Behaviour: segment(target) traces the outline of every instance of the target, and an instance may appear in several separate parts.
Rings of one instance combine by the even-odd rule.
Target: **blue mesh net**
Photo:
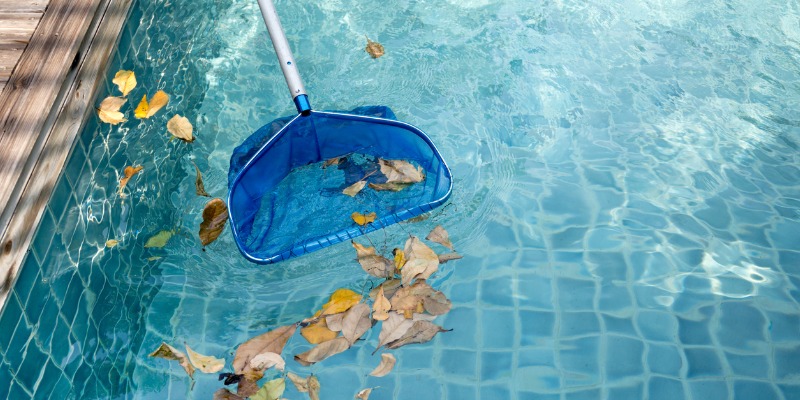
[[[416,127],[397,121],[388,106],[359,107],[347,113],[312,111],[310,115],[277,119],[258,130],[232,153],[229,177],[229,209],[234,237],[243,255],[253,262],[270,263],[301,255],[425,213],[444,203],[449,196],[452,184],[450,171],[429,138]],[[379,171],[378,158],[389,160],[406,160],[425,169],[426,179],[397,192],[376,191],[366,188],[353,198],[344,194],[341,190],[365,178],[370,183],[385,183],[387,178]],[[349,215],[354,212],[375,212],[379,218],[364,227],[356,225]],[[341,163],[324,167],[324,161],[341,156]]]

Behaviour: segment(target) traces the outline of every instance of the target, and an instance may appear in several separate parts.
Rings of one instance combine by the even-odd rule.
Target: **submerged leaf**
[[[137,84],[134,71],[126,70],[119,70],[115,75],[112,81],[117,86],[125,97]]]
[[[373,304],[373,319],[377,320],[382,321],[386,320],[389,316],[388,312],[391,308],[391,304],[384,294],[384,290],[383,286],[381,286]]]
[[[189,360],[186,355],[181,352],[173,347],[163,342],[153,353],[149,354],[150,357],[163,358],[169,360],[174,360],[179,361],[179,363],[190,377],[193,377],[194,367],[190,364]]]
[[[449,253],[443,254],[438,255],[438,259],[440,264],[443,264],[449,261],[455,260],[463,258],[464,257],[459,254],[454,252],[453,253]]]
[[[320,384],[317,378],[312,374],[307,380],[308,391],[310,400],[319,400]]]
[[[216,373],[224,368],[225,359],[216,358],[212,356],[206,356],[193,351],[188,345],[185,345],[190,362],[196,368],[205,373]]]
[[[337,337],[337,338],[321,343],[308,351],[297,355],[293,358],[302,365],[308,366],[325,359],[329,357],[347,350],[350,346],[350,342],[344,337]]]
[[[416,167],[407,161],[401,160],[389,160],[379,159],[380,169],[383,174],[387,177],[387,183],[413,183],[420,182],[426,178],[421,167]]]
[[[333,339],[339,334],[335,331],[333,331],[327,327],[327,323],[325,318],[321,318],[313,323],[301,328],[301,334],[310,344],[319,344]]]
[[[248,369],[244,373],[241,378],[238,382],[237,387],[237,394],[241,396],[248,397],[253,395],[259,391],[259,388],[257,383],[264,375],[262,371]]]
[[[193,142],[194,138],[192,134],[193,132],[193,127],[187,118],[176,114],[167,123],[167,129],[169,133],[178,138],[188,142]]]
[[[114,239],[109,239],[111,240],[107,240],[105,244],[107,248],[112,248],[116,246],[119,242],[118,241]]]
[[[223,200],[215,197],[206,204],[202,215],[203,217],[203,221],[200,226],[199,235],[202,245],[205,246],[216,240],[223,230],[228,217],[228,209]]]
[[[254,370],[265,370],[274,367],[281,372],[284,371],[285,366],[285,362],[283,358],[278,354],[273,352],[266,352],[257,355],[250,360],[250,367]]]
[[[222,388],[214,392],[213,400],[246,400],[245,398],[231,392],[227,388]]]
[[[394,272],[394,264],[389,260],[381,255],[377,255],[374,247],[366,247],[354,241],[351,242],[357,253],[357,260],[364,271],[373,276],[381,278],[386,278],[392,276]]]
[[[135,167],[131,166],[126,166],[123,172],[124,176],[120,178],[119,193],[122,194],[125,187],[130,179],[137,173],[144,168],[140,165]]]
[[[285,390],[285,378],[279,378],[267,382],[259,389],[257,393],[250,397],[250,400],[276,400],[280,399],[283,394]]]
[[[205,190],[203,181],[201,173],[199,169],[196,164],[193,163],[194,166],[196,170],[196,194],[200,196],[211,197]]]
[[[383,353],[381,356],[381,362],[369,375],[377,377],[382,377],[388,374],[393,368],[396,362],[396,358],[391,354],[387,353]]]
[[[346,195],[353,197],[357,194],[365,187],[367,181],[361,180],[349,186],[342,191]]]
[[[397,192],[402,190],[406,188],[412,184],[410,183],[389,182],[385,183],[369,183],[369,187],[376,191],[390,191]]]
[[[450,241],[448,232],[440,225],[437,225],[426,237],[426,239],[442,245],[450,249],[450,250],[454,250],[454,247],[451,241]]]
[[[437,333],[448,331],[441,327],[425,320],[414,321],[413,325],[399,338],[388,343],[386,347],[390,349],[395,349],[408,344],[419,343],[424,343],[430,341]]]
[[[354,222],[361,226],[374,222],[377,217],[376,213],[372,212],[367,214],[363,214],[356,212],[354,212],[350,215]]]
[[[325,161],[322,166],[323,169],[326,169],[328,167],[339,164],[343,158],[344,157],[335,157]]]
[[[242,373],[254,357],[263,353],[270,352],[280,354],[289,339],[295,332],[297,326],[293,324],[291,325],[283,326],[248,340],[244,343],[240,345],[236,352],[233,363],[233,368],[236,373]]]
[[[384,50],[383,46],[379,43],[371,41],[367,36],[367,45],[365,50],[371,57],[376,59],[384,55]]]
[[[342,322],[342,334],[350,343],[350,345],[354,344],[359,338],[371,328],[370,307],[364,303],[359,303],[346,312]]]
[[[369,397],[371,393],[374,388],[365,388],[367,389],[363,389],[356,394],[355,399],[360,400],[368,400]]]
[[[302,393],[308,392],[308,383],[307,379],[291,372],[287,372],[287,376],[290,380],[295,386],[298,391]]]
[[[156,114],[160,109],[167,105],[169,100],[169,96],[162,90],[158,90],[151,99],[148,104],[148,109],[145,118],[149,118]]]
[[[407,284],[416,279],[426,279],[438,270],[439,261],[435,252],[422,242],[416,236],[412,236],[406,241],[404,252],[407,260],[401,272],[403,284]]]
[[[135,118],[139,119],[146,118],[149,108],[146,93],[142,98],[140,102],[134,112],[134,114]]]
[[[146,248],[163,248],[174,234],[174,231],[168,230],[163,230],[148,239],[144,246]]]

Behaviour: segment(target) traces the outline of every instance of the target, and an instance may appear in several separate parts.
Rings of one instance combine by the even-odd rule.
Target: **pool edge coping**
[[[83,34],[73,52],[72,61],[41,129],[29,156],[29,175],[25,177],[25,167],[21,172],[17,185],[19,193],[18,201],[12,205],[7,225],[0,226],[0,308],[2,310],[18,275],[34,235],[58,180],[61,176],[68,157],[93,107],[94,94],[105,84],[105,74],[134,0],[88,0],[84,3],[95,3],[94,13],[87,20]],[[34,35],[46,36],[56,34],[45,27],[41,31],[37,28]],[[58,7],[48,7],[42,19],[46,18],[48,11],[55,14],[62,10]],[[1,102],[7,94],[10,84],[0,98]]]

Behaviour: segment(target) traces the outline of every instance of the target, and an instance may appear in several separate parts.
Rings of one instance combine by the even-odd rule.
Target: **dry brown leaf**
[[[354,241],[351,242],[357,253],[357,260],[364,271],[373,276],[381,278],[386,278],[392,276],[394,272],[394,266],[392,262],[383,256],[376,254],[376,251],[374,247],[366,247]]]
[[[422,298],[424,308],[427,313],[434,315],[441,315],[445,314],[450,311],[452,305],[450,300],[440,291],[435,291]]]
[[[308,378],[302,377],[298,375],[291,372],[287,372],[287,377],[295,386],[298,391],[302,393],[308,392]]]
[[[451,241],[450,241],[448,232],[440,225],[437,225],[426,237],[426,239],[442,245],[450,249],[451,250],[455,250]]]
[[[323,360],[329,357],[347,350],[350,346],[349,341],[343,337],[337,337],[337,338],[321,343],[308,351],[297,355],[293,358],[302,365],[308,366]]]
[[[342,191],[346,195],[353,197],[357,194],[365,187],[367,181],[361,180],[349,186]]]
[[[387,279],[376,288],[372,289],[369,294],[371,299],[375,300],[379,290],[384,289],[384,297],[391,298],[397,290],[401,287],[402,283],[400,279]]]
[[[423,298],[434,292],[432,288],[423,281],[418,281],[413,285],[400,288],[391,299],[391,310],[397,311],[403,313],[404,317],[408,319],[412,318],[414,313],[420,313],[424,311],[423,302]]]
[[[403,315],[395,312],[390,312],[387,320],[383,321],[381,331],[379,335],[379,344],[375,351],[376,351],[386,344],[394,341],[400,338],[413,325],[414,321],[410,319],[406,319]]]
[[[160,109],[167,105],[169,100],[169,96],[162,90],[158,90],[151,99],[148,104],[148,109],[145,118],[149,118],[156,114]]]
[[[149,354],[150,357],[163,358],[169,360],[174,360],[179,361],[179,363],[190,377],[193,377],[194,367],[190,364],[189,360],[186,355],[173,347],[163,342],[153,353]]]
[[[99,109],[105,111],[119,111],[122,105],[124,105],[126,101],[126,98],[122,97],[109,96],[104,99],[100,104]]]
[[[371,41],[367,36],[367,44],[365,50],[372,58],[376,59],[384,55],[384,50],[383,46],[379,43]]]
[[[440,254],[438,255],[438,259],[440,264],[443,264],[449,261],[455,260],[463,258],[464,257],[459,254],[454,252],[452,253]]]
[[[387,178],[387,183],[413,183],[420,182],[426,178],[421,167],[416,167],[407,161],[401,160],[389,160],[379,159],[380,170]]]
[[[112,81],[117,86],[125,97],[137,84],[134,71],[120,70],[115,75]]]
[[[248,369],[243,373],[243,377],[239,381],[237,385],[237,394],[241,396],[248,397],[252,396],[260,390],[257,383],[265,374],[261,371]]]
[[[187,118],[176,114],[167,123],[167,129],[169,133],[178,138],[188,142],[194,142],[193,131],[193,127]]]
[[[126,166],[123,172],[124,176],[120,178],[119,191],[120,194],[123,194],[123,190],[129,181],[136,173],[140,172],[144,168],[140,165],[135,167],[131,166]]]
[[[107,240],[105,244],[107,248],[111,248],[115,247],[119,243],[118,241],[114,239],[109,239],[111,240]]]
[[[340,332],[342,329],[342,323],[345,313],[339,313],[337,314],[329,315],[325,317],[327,328],[335,332]]]
[[[227,388],[222,388],[214,392],[213,400],[245,400],[247,399],[231,392]]]
[[[377,377],[382,377],[388,374],[393,368],[396,362],[396,358],[391,354],[387,353],[383,353],[381,356],[381,362],[369,375]]]
[[[262,371],[274,367],[279,371],[283,372],[285,368],[285,362],[283,358],[278,354],[273,352],[266,352],[257,355],[250,360],[250,368],[254,370],[260,370]]]
[[[310,344],[319,344],[331,340],[336,337],[338,333],[329,329],[325,318],[321,318],[313,323],[301,328],[301,334]]]
[[[319,400],[320,384],[317,378],[312,374],[307,380],[308,391],[310,400]]]
[[[356,394],[355,399],[360,400],[368,400],[369,397],[371,393],[375,388],[365,388],[367,389],[363,389]]]
[[[344,157],[337,157],[326,160],[323,164],[321,168],[326,169],[328,167],[339,164],[343,158]]]
[[[386,347],[390,349],[395,349],[408,344],[419,343],[424,343],[430,341],[437,333],[448,331],[441,327],[425,320],[414,321],[413,325],[399,338],[386,344]]]
[[[386,320],[389,316],[388,312],[391,308],[391,304],[384,294],[384,290],[383,286],[380,286],[379,291],[377,295],[373,304],[373,319],[382,321]]]
[[[270,352],[280,354],[290,337],[295,333],[296,325],[291,325],[283,326],[263,334],[250,339],[240,345],[236,352],[233,362],[234,373],[241,374],[249,364],[251,359],[259,354]]]
[[[98,108],[98,115],[101,121],[114,125],[128,121],[124,116],[124,114],[118,111],[105,111]]]
[[[404,252],[407,260],[401,271],[402,280],[404,285],[409,283],[415,279],[426,279],[438,270],[439,261],[435,252],[422,242],[416,236],[411,236],[407,241],[405,245]]]
[[[225,360],[211,356],[206,356],[193,351],[188,344],[185,345],[190,362],[196,368],[205,373],[216,373],[224,368]]]
[[[199,169],[196,164],[193,163],[194,166],[196,170],[196,194],[200,196],[211,197],[206,191],[204,188],[204,185],[201,173]]]
[[[200,226],[199,235],[202,245],[205,246],[216,240],[223,230],[228,217],[228,209],[223,200],[218,198],[214,198],[205,205],[202,216],[203,216],[203,221]]]
[[[370,307],[364,303],[359,303],[346,312],[342,324],[342,335],[349,341],[351,346],[365,333],[372,327],[370,316]]]
[[[370,183],[368,184],[370,188],[376,191],[388,191],[397,192],[409,187],[412,183],[404,183],[393,182],[389,183]]]
[[[374,212],[363,214],[356,212],[354,212],[350,215],[354,222],[361,226],[374,222],[377,217],[376,213]]]

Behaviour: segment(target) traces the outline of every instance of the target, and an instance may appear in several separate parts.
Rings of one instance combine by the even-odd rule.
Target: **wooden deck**
[[[0,92],[1,94],[31,38],[50,0],[0,0]]]

